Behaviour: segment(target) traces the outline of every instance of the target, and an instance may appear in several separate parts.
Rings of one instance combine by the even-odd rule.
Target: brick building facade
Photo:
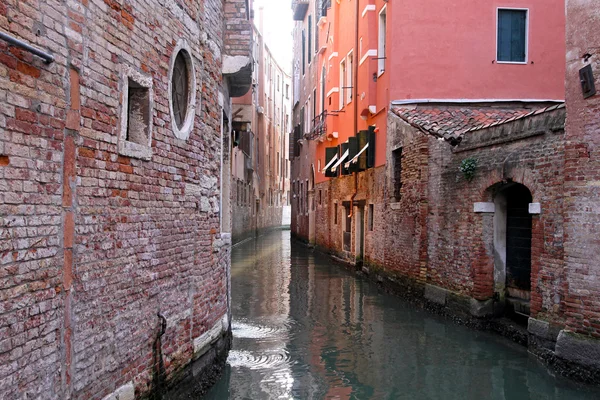
[[[302,82],[312,82],[325,112],[323,120],[315,119],[302,133],[292,168],[292,180],[316,176],[312,197],[299,189],[300,198],[315,199],[314,221],[299,207],[292,208],[302,223],[292,227],[293,233],[359,268],[380,282],[476,322],[496,324],[494,317],[509,317],[523,328],[510,334],[563,373],[585,380],[600,381],[599,365],[596,361],[598,326],[594,296],[598,286],[594,270],[599,246],[594,234],[596,191],[593,157],[597,107],[594,96],[583,100],[578,71],[589,64],[596,77],[596,34],[586,28],[580,32],[574,26],[590,26],[592,3],[570,5],[571,27],[567,23],[567,105],[565,110],[563,81],[565,47],[563,2],[526,1],[510,5],[498,2],[436,13],[437,8],[420,4],[399,7],[390,1],[331,2],[317,24],[320,44],[314,53],[320,67]],[[294,9],[301,15],[311,14],[312,2],[293,2]],[[305,48],[296,43],[296,61],[306,59]],[[503,38],[508,31],[522,39],[508,45]],[[454,22],[467,18],[482,23],[457,26]],[[432,36],[446,38],[443,49]]]
[[[597,235],[600,225],[600,213],[598,209],[599,189],[598,185],[600,165],[598,160],[600,123],[600,97],[591,89],[599,87],[600,65],[598,47],[600,40],[600,32],[593,28],[593,22],[600,14],[597,2],[589,0],[579,1],[566,0],[566,38],[567,50],[566,95],[567,111],[565,153],[564,216],[564,247],[566,274],[564,283],[565,297],[562,304],[566,318],[566,327],[556,338],[556,352],[561,358],[596,369],[600,368],[599,358],[600,350],[600,304],[597,297],[600,292],[600,281],[598,277],[600,253],[600,242]],[[542,324],[541,334],[545,333],[553,339],[553,332]],[[580,70],[585,78],[586,69],[591,72],[583,85]]]
[[[242,96],[251,85],[250,36],[247,0],[185,2],[94,1],[11,1],[0,4],[0,31],[54,55],[50,64],[17,46],[0,39],[0,214],[2,218],[0,245],[0,397],[5,399],[30,398],[126,399],[167,389],[194,359],[210,367],[227,352],[230,332],[229,320],[230,212],[227,168],[230,146],[223,120],[231,120],[229,96]]]
[[[234,243],[259,234],[264,231],[281,227],[283,208],[289,205],[289,162],[288,153],[291,116],[291,79],[286,68],[281,66],[269,48],[263,35],[264,12],[262,8],[258,12],[259,23],[253,27],[254,43],[253,57],[254,61],[252,90],[243,97],[233,99],[233,125],[235,145],[232,155],[232,188],[231,199],[234,218],[232,222],[232,231]]]

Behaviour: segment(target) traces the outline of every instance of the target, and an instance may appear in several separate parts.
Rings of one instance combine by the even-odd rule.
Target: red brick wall
[[[560,128],[565,110],[560,110],[550,113],[498,127],[472,133],[469,138],[453,151],[447,143],[431,140],[429,200],[429,213],[428,276],[431,283],[483,300],[492,297],[494,277],[493,229],[492,215],[473,213],[473,203],[493,201],[492,187],[504,181],[511,181],[525,185],[530,190],[534,202],[541,202],[542,214],[533,217],[531,309],[534,316],[542,313],[553,319],[559,312],[562,290],[563,273],[562,194],[564,167],[564,136]],[[488,144],[503,128],[505,132],[545,132],[543,134],[495,145]],[[460,162],[469,156],[478,159],[478,168],[474,179],[469,183],[459,170]]]
[[[365,259],[367,266],[392,278],[407,279],[415,283],[430,283],[479,300],[490,299],[494,293],[494,231],[492,214],[481,214],[473,212],[474,202],[493,202],[493,188],[502,182],[513,181],[528,186],[534,201],[541,203],[542,213],[533,217],[531,310],[534,316],[559,322],[563,321],[564,284],[562,195],[564,179],[564,108],[547,113],[469,134],[458,148],[419,131],[392,115],[389,120],[387,165],[383,167],[358,174],[356,181],[354,175],[336,178],[318,185],[316,190],[322,192],[323,202],[317,208],[317,244],[351,260],[355,252],[353,235],[351,254],[344,252],[342,238],[343,201],[349,201],[357,186],[356,202],[374,203],[374,231],[368,231],[368,212],[365,218]],[[402,186],[400,199],[394,198],[392,151],[402,146]],[[477,158],[479,165],[474,179],[469,183],[459,170],[460,161],[469,157]],[[338,225],[334,224],[333,209],[338,202]],[[498,137],[511,137],[511,131],[515,139],[510,138],[500,144],[496,143]],[[352,231],[354,236],[356,219],[353,219]]]
[[[600,96],[596,95],[587,99],[583,98],[579,77],[579,69],[590,63],[594,72],[596,89],[600,90],[600,70],[598,46],[600,39],[600,32],[595,28],[594,23],[600,15],[596,2],[592,0],[583,0],[577,1],[567,0],[567,64],[566,87],[567,115],[565,165],[566,170],[565,183],[565,261],[568,266],[567,278],[564,284],[567,294],[564,304],[568,320],[568,328],[580,333],[600,337],[600,281],[597,277],[600,273],[600,235],[600,213],[597,208],[600,195],[600,157]],[[588,63],[583,57],[586,53],[591,55]]]
[[[149,388],[153,372],[152,344],[159,328],[158,311],[167,318],[167,329],[163,338],[163,357],[168,374],[191,361],[193,340],[214,325],[227,309],[226,292],[229,251],[219,234],[220,125],[221,113],[217,96],[220,91],[223,3],[216,0],[178,3],[94,0],[67,3],[55,1],[12,2],[0,4],[0,29],[55,54],[56,62],[47,65],[34,56],[0,41],[0,208],[2,219],[0,247],[0,398],[26,397],[99,399],[131,380],[140,394]],[[121,91],[119,71],[126,65],[153,78],[154,98],[152,157],[149,162],[117,154]],[[190,44],[197,74],[198,96],[194,129],[186,142],[175,138],[171,130],[167,95],[169,62],[174,45],[182,37]],[[187,190],[192,187],[199,189],[195,195]]]
[[[224,2],[224,22],[225,26],[224,35],[224,45],[225,53],[231,56],[247,56],[250,54],[252,45],[252,25],[250,21],[250,11],[248,5],[248,0],[228,0]]]

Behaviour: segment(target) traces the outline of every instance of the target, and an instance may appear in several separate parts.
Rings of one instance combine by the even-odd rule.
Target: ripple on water
[[[232,321],[232,333],[235,338],[248,339],[288,339],[291,323],[290,321],[286,321],[276,324],[261,324],[249,323],[241,321]]]
[[[254,370],[265,369],[272,369],[279,368],[290,365],[291,358],[285,349],[277,350],[266,353],[262,352],[259,354],[255,354],[252,352],[240,350],[231,350],[227,361],[231,367],[242,367]]]

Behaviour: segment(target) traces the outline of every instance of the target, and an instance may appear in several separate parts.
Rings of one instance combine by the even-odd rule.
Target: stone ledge
[[[565,330],[561,330],[556,341],[556,356],[568,361],[597,369],[600,369],[600,340],[587,337]]]
[[[193,340],[194,354],[194,358],[200,357],[206,353],[216,341],[220,338],[223,333],[228,331],[229,323],[227,314],[225,314],[212,328],[199,337]]]
[[[114,392],[104,397],[103,400],[135,400],[135,389],[132,381],[128,383],[120,387]]]
[[[444,305],[446,304],[446,300],[448,292],[449,291],[440,287],[429,284],[425,284],[424,298],[436,304]]]

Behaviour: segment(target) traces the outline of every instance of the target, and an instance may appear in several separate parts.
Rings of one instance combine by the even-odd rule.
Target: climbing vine
[[[466,180],[470,182],[473,178],[474,178],[477,167],[477,159],[473,158],[467,158],[463,160],[462,161],[459,168],[459,169],[463,174]]]

